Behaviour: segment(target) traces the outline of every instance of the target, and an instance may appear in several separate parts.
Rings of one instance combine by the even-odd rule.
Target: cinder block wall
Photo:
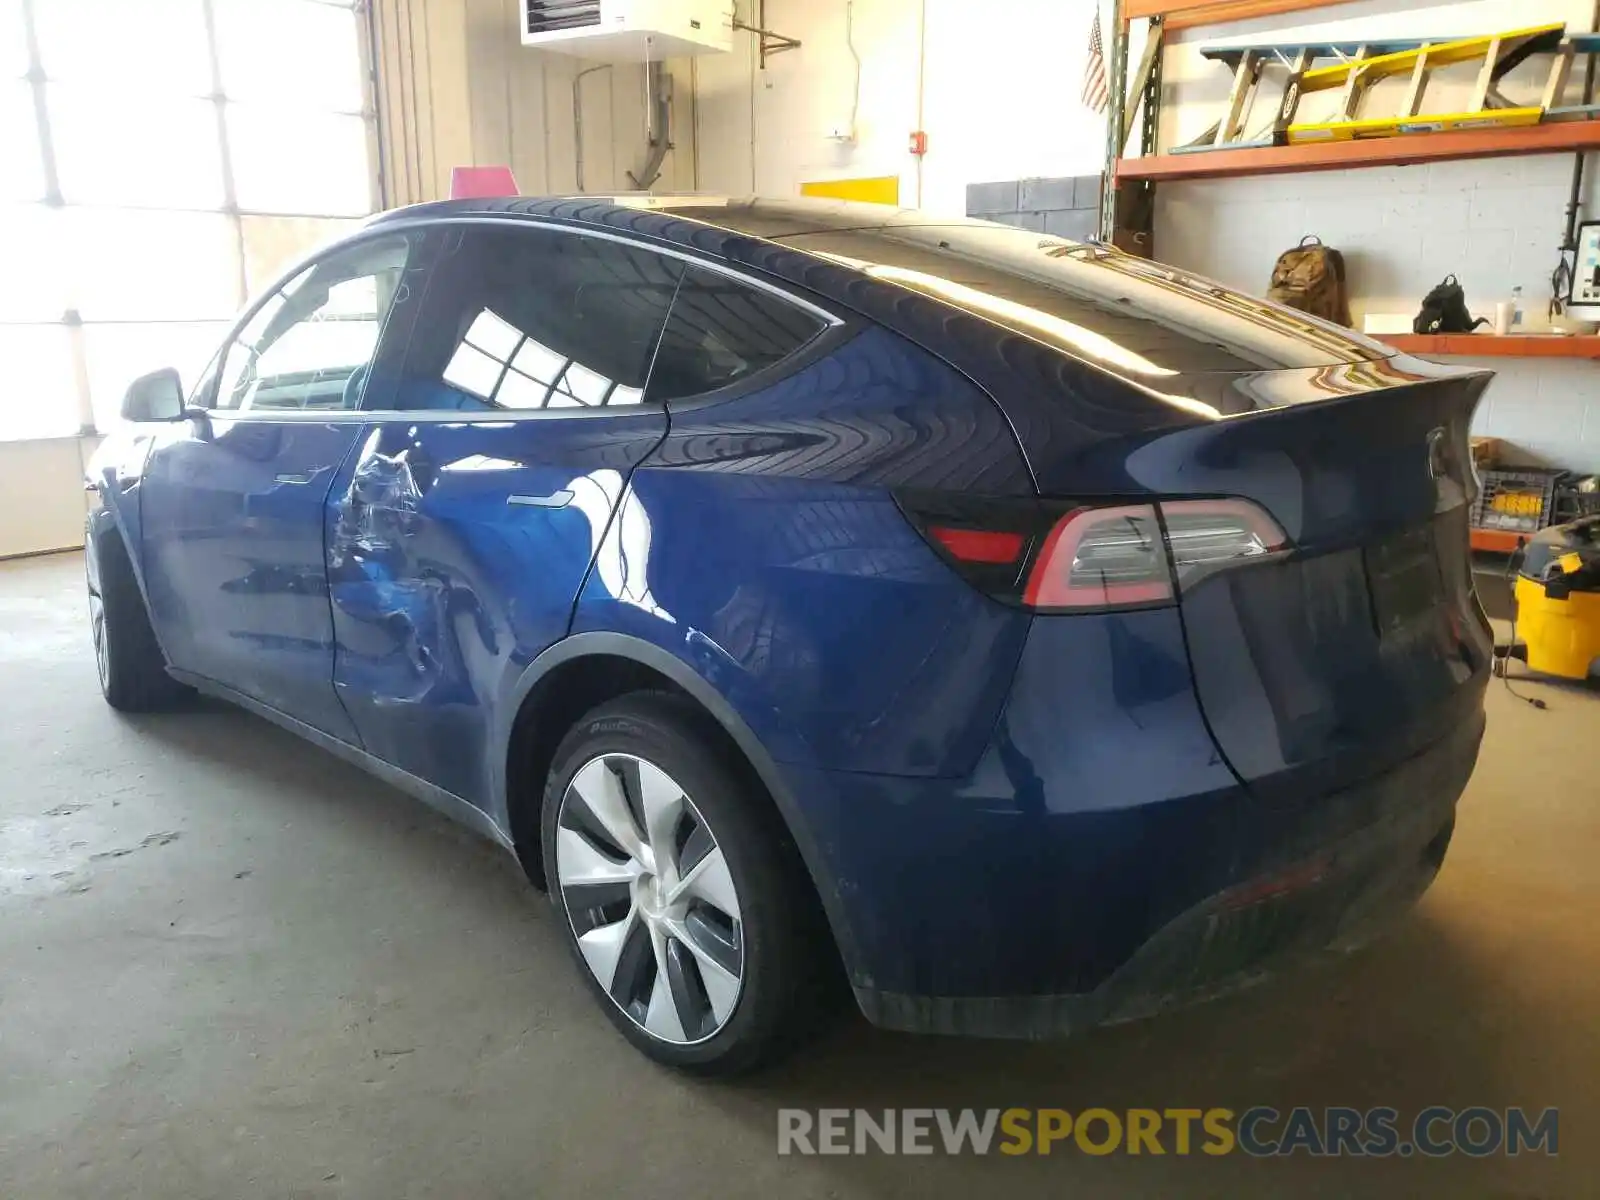
[[[1100,175],[1027,179],[968,184],[966,208],[967,215],[1075,240],[1084,240],[1095,236],[1098,229],[1101,179]]]

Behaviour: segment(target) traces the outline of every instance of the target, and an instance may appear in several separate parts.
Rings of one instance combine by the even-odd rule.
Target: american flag
[[[1109,98],[1099,11],[1097,5],[1090,33],[1087,62],[1082,90],[1082,102],[1095,113],[1103,112],[1107,109]]]

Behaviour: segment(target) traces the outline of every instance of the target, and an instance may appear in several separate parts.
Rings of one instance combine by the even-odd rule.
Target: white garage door
[[[247,294],[262,291],[287,263],[373,209],[374,193],[360,20],[348,0],[0,0],[0,365],[0,440],[58,437],[112,425],[127,380],[149,369],[172,364],[192,384]]]

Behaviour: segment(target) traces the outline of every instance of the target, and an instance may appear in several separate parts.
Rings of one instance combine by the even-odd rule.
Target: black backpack
[[[1415,334],[1467,333],[1488,322],[1486,318],[1473,319],[1466,306],[1463,289],[1454,275],[1449,275],[1442,282],[1431,289],[1424,298],[1421,309],[1413,321],[1413,330]]]

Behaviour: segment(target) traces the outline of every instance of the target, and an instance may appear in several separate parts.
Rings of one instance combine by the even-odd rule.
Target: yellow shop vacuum
[[[1600,513],[1546,529],[1531,538],[1523,547],[1514,590],[1518,644],[1510,649],[1511,656],[1525,660],[1531,670],[1559,677],[1583,680],[1593,671],[1600,672]]]

